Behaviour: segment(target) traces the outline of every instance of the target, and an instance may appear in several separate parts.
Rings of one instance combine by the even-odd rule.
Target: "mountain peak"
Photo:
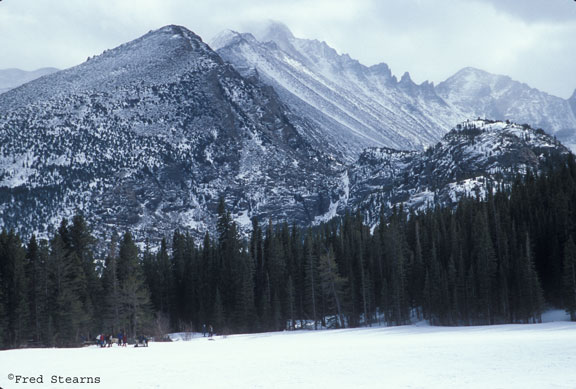
[[[256,38],[250,33],[240,33],[236,31],[227,29],[223,31],[218,34],[210,41],[209,46],[214,50],[218,50],[232,44],[237,44],[244,40],[250,42],[255,42]]]
[[[133,40],[89,58],[83,63],[74,67],[58,72],[49,75],[10,92],[9,100],[15,103],[22,99],[29,102],[40,101],[52,98],[54,93],[50,90],[55,84],[59,85],[58,92],[64,95],[71,93],[105,91],[140,82],[161,83],[178,80],[185,74],[213,68],[222,64],[222,59],[202,41],[200,37],[185,27],[174,25],[169,25],[158,29],[150,31],[144,35]]]
[[[161,32],[182,33],[190,33],[192,32],[185,27],[178,25],[170,24],[172,25],[167,25],[155,30],[150,31],[153,33],[156,32]]]
[[[123,61],[130,60],[141,61],[146,64],[161,61],[180,61],[191,55],[194,56],[209,54],[211,51],[198,35],[182,26],[174,25],[167,25],[156,30],[152,30],[142,36],[103,53],[95,58],[117,57]]]
[[[576,96],[571,100],[566,100],[536,89],[524,83],[514,80],[508,76],[494,74],[478,69],[468,67],[461,70],[438,85],[436,91],[446,102],[458,108],[468,117],[488,117],[500,120],[510,120],[521,123],[528,123],[536,128],[541,128],[550,133],[555,135],[567,145],[574,149],[576,144],[576,136],[574,130],[576,126]]]
[[[576,117],[576,88],[574,92],[572,95],[568,100],[568,102],[572,110],[575,117]]]
[[[386,63],[379,63],[369,67],[369,68],[372,72],[377,73],[389,75],[391,75],[391,71],[389,67]]]
[[[27,207],[16,198],[9,210],[0,199],[0,228],[13,225],[6,215],[15,215],[24,225],[31,226],[29,219],[42,220],[41,226],[72,215],[71,210],[78,209],[95,221],[97,233],[105,233],[106,226],[114,225],[123,230],[131,230],[135,235],[154,230],[163,235],[179,227],[202,235],[214,225],[215,199],[226,197],[227,204],[234,204],[233,216],[249,229],[251,217],[276,214],[305,223],[328,212],[334,188],[339,181],[340,167],[311,144],[302,134],[314,131],[310,125],[294,118],[271,88],[243,77],[190,31],[180,26],[165,26],[93,58],[80,65],[30,83],[0,96],[0,190],[5,191],[20,186],[34,188],[57,187],[64,197],[40,195],[38,207]],[[15,136],[17,128],[10,123],[22,123],[21,133]],[[50,172],[64,166],[56,178]],[[24,210],[25,215],[12,209]]]
[[[411,85],[409,84],[414,84],[411,78],[410,73],[406,71],[402,76],[400,80],[400,84]]]
[[[190,30],[183,26],[177,25],[167,25],[156,30],[149,31],[149,33],[134,41],[133,42],[140,40],[140,39],[145,40],[155,36],[164,37],[169,39],[178,37],[182,37],[191,40],[199,42],[203,42],[202,38]]]
[[[513,82],[513,80],[508,76],[491,73],[477,68],[471,67],[465,67],[446,80],[448,82],[452,80],[465,80],[468,82]]]
[[[468,74],[487,75],[493,75],[483,70],[473,67],[464,67],[455,74]]]
[[[261,30],[255,34],[257,39],[262,42],[272,41],[277,42],[289,42],[295,38],[290,29],[284,24],[280,22],[271,20],[267,22]]]

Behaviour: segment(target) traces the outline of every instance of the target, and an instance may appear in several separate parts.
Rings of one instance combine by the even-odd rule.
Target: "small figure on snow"
[[[138,337],[138,343],[134,346],[137,347],[148,347],[148,340],[146,336],[141,335],[141,336]]]

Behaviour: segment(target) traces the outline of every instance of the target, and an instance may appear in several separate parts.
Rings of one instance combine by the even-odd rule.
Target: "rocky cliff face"
[[[574,98],[567,100],[550,95],[504,76],[494,75],[478,69],[465,68],[436,87],[427,82],[417,86],[406,72],[398,81],[385,63],[367,67],[346,55],[340,55],[324,42],[295,38],[285,26],[272,22],[267,29],[256,35],[226,31],[211,42],[220,55],[243,73],[258,78],[275,89],[281,98],[297,115],[313,124],[315,132],[307,135],[328,152],[349,162],[354,161],[366,147],[383,147],[408,150],[420,150],[436,142],[451,128],[461,121],[482,118],[528,123],[535,128],[540,128],[556,136],[572,149],[576,151],[576,116],[574,112]],[[328,139],[327,145],[322,143],[321,139]]]
[[[450,128],[463,118],[439,97],[431,83],[416,85],[407,73],[398,81],[385,63],[368,67],[345,55],[340,55],[324,42],[295,38],[285,26],[273,22],[258,38],[248,33],[243,34],[231,31],[220,34],[211,44],[224,59],[232,64],[244,74],[257,77],[275,89],[284,103],[288,105],[294,113],[313,125],[314,132],[305,135],[314,143],[336,157],[352,163],[366,147],[383,146],[399,149],[418,149],[435,142]]]
[[[377,220],[380,203],[389,206],[402,204],[407,208],[418,210],[436,206],[452,206],[464,196],[484,197],[488,189],[510,184],[517,176],[525,174],[529,171],[538,172],[551,162],[569,154],[570,151],[554,138],[543,131],[533,129],[529,126],[497,121],[477,120],[464,122],[448,133],[435,145],[423,152],[405,152],[379,148],[369,149],[364,152],[357,163],[350,171],[350,205],[365,212],[369,220]]]

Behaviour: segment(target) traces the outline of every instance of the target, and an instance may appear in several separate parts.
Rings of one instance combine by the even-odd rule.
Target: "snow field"
[[[149,348],[126,348],[40,349],[0,351],[0,386],[6,389],[15,388],[139,388],[352,388],[576,388],[576,322],[555,322],[530,325],[506,325],[486,327],[440,327],[418,326],[368,328],[324,331],[304,331],[216,337],[212,341],[197,335],[190,340],[170,343],[151,343]],[[100,384],[50,384],[51,375],[75,377],[100,377]],[[43,384],[16,384],[8,379],[8,374],[35,376],[43,375]]]

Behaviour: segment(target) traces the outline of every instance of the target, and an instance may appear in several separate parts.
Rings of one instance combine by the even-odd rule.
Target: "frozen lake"
[[[148,348],[125,348],[39,349],[0,351],[0,387],[5,389],[22,388],[171,388],[467,388],[576,388],[576,322],[552,322],[543,324],[453,328],[422,326],[387,327],[321,331],[307,331],[216,337],[212,341],[197,335],[190,340],[167,343],[151,343]],[[60,377],[99,377],[100,384],[53,384],[53,376]],[[26,384],[9,379],[8,374],[42,378],[43,384]]]

